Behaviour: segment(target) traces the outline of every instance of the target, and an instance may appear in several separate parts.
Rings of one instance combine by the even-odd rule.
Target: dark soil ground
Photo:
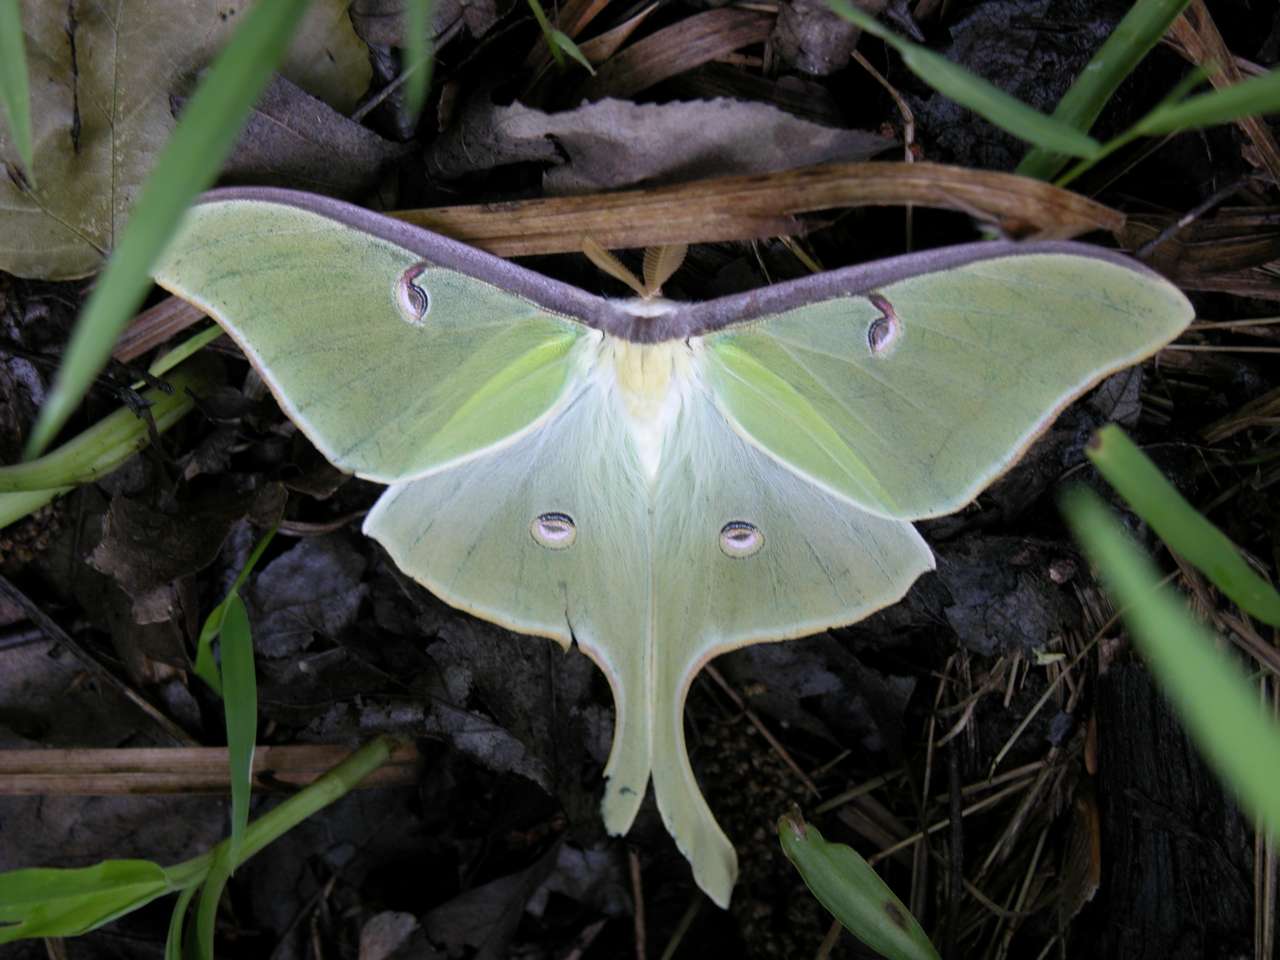
[[[358,524],[382,488],[335,472],[290,424],[233,346],[217,344],[223,385],[183,422],[117,472],[0,532],[0,568],[15,593],[0,594],[0,746],[48,753],[48,775],[79,755],[94,778],[87,797],[53,777],[8,773],[0,795],[0,866],[83,866],[111,856],[180,862],[222,838],[229,808],[182,759],[224,742],[220,704],[189,670],[201,620],[225,593],[266,525],[283,524],[246,591],[257,652],[261,745],[355,745],[385,731],[410,743],[382,786],[352,792],[236,872],[219,916],[220,956],[243,958],[869,956],[814,901],[778,847],[774,821],[792,805],[873,860],[947,957],[1241,958],[1269,956],[1275,905],[1274,859],[1193,751],[1065,531],[1054,496],[1069,481],[1102,487],[1081,455],[1093,429],[1119,420],[1182,490],[1268,571],[1277,555],[1275,327],[1214,327],[1214,322],[1269,317],[1280,296],[1276,145],[1266,124],[1226,127],[1133,145],[1070,186],[1122,215],[1084,239],[1132,249],[1215,197],[1149,259],[1190,294],[1204,323],[1141,367],[1115,375],[1064,413],[1017,467],[960,514],[921,525],[939,561],[900,604],[848,629],[724,655],[693,684],[686,713],[691,759],[711,806],[738,850],[742,877],[726,912],[700,894],[650,799],[626,839],[607,838],[597,812],[613,717],[608,685],[587,659],[452,610],[399,573]],[[751,234],[728,193],[704,195],[706,230],[667,241],[697,241],[668,293],[697,300],[804,274],[808,258],[827,268],[979,237],[980,230],[1067,235],[1042,208],[998,216],[981,192],[957,200],[941,173],[934,202],[790,206],[786,170],[818,162],[913,158],[973,170],[1011,171],[1024,147],[926,88],[878,41],[857,48],[888,86],[849,58],[853,37],[811,1],[701,11],[695,4],[572,6],[558,21],[599,62],[621,46],[597,76],[551,66],[527,5],[438,4],[439,55],[429,105],[416,127],[400,109],[395,3],[353,5],[375,69],[361,119],[378,143],[351,146],[343,118],[317,119],[287,98],[257,119],[226,180],[325,190],[379,209],[515,203],[741,174],[771,175],[769,220]],[[922,3],[912,8],[928,45],[1047,111],[1125,10],[1123,3],[1046,0]],[[68,332],[89,284],[0,277],[0,462],[15,462]],[[1275,65],[1280,47],[1277,7],[1209,1],[1124,84],[1098,124],[1101,137],[1122,129],[1170,90],[1219,35],[1241,70]],[[76,940],[0,947],[3,958],[161,957],[170,905],[166,900]],[[1130,521],[1227,644],[1255,652],[1274,643]],[[626,293],[567,247],[537,246],[538,210],[516,233],[527,265],[597,292]],[[93,769],[98,749],[170,748],[165,784]],[[97,389],[67,435],[119,406],[119,391]],[[623,207],[610,229],[656,230],[640,208]],[[267,773],[254,810],[266,810],[289,785]],[[1265,698],[1275,690],[1270,664],[1250,660]],[[607,32],[642,15],[627,39]]]

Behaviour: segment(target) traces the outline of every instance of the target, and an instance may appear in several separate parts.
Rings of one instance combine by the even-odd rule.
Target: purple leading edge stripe
[[[623,308],[622,303],[596,296],[423,228],[335,199],[293,190],[248,187],[216,189],[201,196],[197,202],[243,200],[282,205],[305,210],[393,243],[438,266],[451,269],[499,287],[549,310],[618,338],[639,343],[653,343],[699,336],[822,300],[865,294],[909,277],[956,268],[979,261],[1031,254],[1066,254],[1100,260],[1153,277],[1160,275],[1122,254],[1089,245],[1066,241],[1018,243],[1003,241],[985,241],[920,252],[847,267],[701,303],[679,304],[666,314],[638,318]]]

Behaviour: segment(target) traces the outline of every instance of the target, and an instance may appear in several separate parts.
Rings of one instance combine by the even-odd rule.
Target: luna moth
[[[154,275],[161,285],[211,314],[233,336],[300,430],[340,469],[389,486],[363,524],[401,569],[450,604],[523,634],[548,637],[590,656],[609,679],[616,709],[613,745],[604,771],[603,822],[614,835],[627,832],[652,781],[658,809],[700,886],[718,905],[727,906],[737,871],[736,855],[698,788],[686,750],[682,708],[693,676],[714,656],[744,645],[799,637],[854,622],[898,600],[935,559],[911,521],[957,511],[1007,468],[1068,402],[1111,372],[1147,357],[1186,327],[1193,310],[1175,286],[1123,256],[1080,244],[984,242],[887,259],[701,303],[605,300],[416,227],[332,200],[277,189],[215,191],[194,207]]]

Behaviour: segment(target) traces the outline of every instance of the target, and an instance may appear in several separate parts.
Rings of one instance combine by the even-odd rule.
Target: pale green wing
[[[654,742],[653,780],[658,805],[681,850],[692,861],[696,881],[717,902],[725,906],[736,872],[736,858],[695,783],[684,741],[683,706],[690,683],[702,665],[719,653],[753,643],[799,637],[859,620],[900,599],[919,575],[934,567],[932,552],[910,523],[879,518],[799,478],[736,434],[716,409],[709,394],[700,391],[687,398],[677,428],[664,451],[662,475],[657,489],[654,536],[656,564]]]
[[[1048,252],[1000,256],[902,278],[862,295],[829,296],[704,338],[707,376],[723,412],[744,435],[791,469],[883,516],[915,520],[959,509],[1009,466],[1068,402],[1107,374],[1142,359],[1176,336],[1192,318],[1192,308],[1177,288],[1147,270],[1112,259],[1076,253]]]
[[[541,428],[499,451],[388,489],[365,520],[364,533],[380,541],[399,567],[448,603],[519,632],[553,638],[567,648],[574,641],[609,677],[617,709],[613,748],[605,771],[610,783],[603,810],[606,827],[618,835],[627,831],[642,801],[649,776],[652,741],[647,679],[653,562],[647,530],[648,492],[616,411],[616,399],[595,380],[571,398],[565,408]],[[548,543],[553,515],[562,515],[572,527],[561,549],[541,545],[535,534]]]
[[[932,554],[909,524],[877,518],[791,474],[732,432],[699,384],[690,390],[664,447],[657,481],[651,484],[637,461],[618,398],[608,377],[593,377],[544,428],[495,453],[390,489],[369,516],[364,531],[384,544],[399,567],[450,603],[522,632],[553,637],[567,646],[572,638],[609,676],[618,714],[603,807],[605,825],[616,834],[630,827],[652,770],[658,807],[702,890],[726,906],[736,874],[736,856],[698,789],[686,753],[682,716],[689,682],[710,656],[749,643],[799,636],[858,619],[900,598],[918,574],[932,567]],[[750,523],[764,545],[751,556],[730,556],[720,547],[725,526]],[[560,515],[573,524],[572,543],[557,550],[538,542],[539,516]]]
[[[493,282],[438,264],[460,246],[406,226],[403,236],[416,250],[369,231],[371,225],[394,235],[396,224],[317,197],[307,205],[252,199],[215,200],[194,206],[155,274],[158,283],[207,311],[235,338],[271,388],[282,408],[337,467],[385,483],[421,474],[510,439],[535,424],[566,396],[599,333],[494,285],[521,269],[462,247],[464,257],[478,262]]]

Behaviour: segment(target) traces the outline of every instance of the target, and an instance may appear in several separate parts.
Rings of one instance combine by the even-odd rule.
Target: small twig
[[[756,714],[747,706],[740,696],[727,682],[724,678],[711,664],[704,666],[705,672],[717,683],[761,734],[780,757],[814,796],[820,796],[821,792],[816,785],[799,766],[772,734]]]
[[[630,876],[634,905],[634,935],[636,960],[646,960],[646,930],[644,900],[640,860],[634,849],[628,849]]]
[[[226,793],[230,780],[226,747],[0,750],[0,795],[69,795],[86,796],[180,794],[186,795]],[[253,757],[254,790],[288,793],[307,785],[349,756],[352,751],[345,746],[316,744],[258,746]],[[422,757],[412,744],[397,746],[388,762],[360,783],[362,788],[416,784]]]
[[[581,960],[582,956],[591,946],[608,921],[608,918],[602,918],[586,926],[578,936],[570,952],[564,956],[564,960]]]
[[[355,520],[361,519],[370,511],[364,510],[349,512],[331,520],[321,523],[317,523],[298,521],[282,521],[278,527],[278,532],[283,535],[304,538],[324,535],[343,528]]]
[[[826,960],[834,949],[838,941],[841,932],[843,928],[841,923],[838,919],[833,921],[817,950],[815,954],[815,960]]]
[[[929,797],[931,788],[936,751],[935,741],[938,711],[949,684],[948,678],[957,657],[954,653],[948,658],[943,670],[943,676],[936,689],[933,707],[928,720],[925,742],[926,749],[923,779],[920,787],[918,808],[920,822],[927,822]],[[927,841],[916,846],[913,851],[909,907],[913,914],[918,915],[922,913],[928,897],[928,872],[930,852]]]
[[[659,960],[673,960],[676,953],[685,935],[691,926],[705,898],[700,892],[696,892],[690,900],[689,904],[679,921]]]
[[[913,151],[915,132],[915,124],[914,115],[906,101],[895,87],[862,55],[855,49],[851,54],[853,59],[883,87],[894,101],[902,117],[903,123],[903,142],[904,162],[909,164],[915,162],[915,155]],[[904,244],[906,251],[910,252],[913,248],[913,216],[914,206],[908,202],[904,207]]]
[[[962,809],[963,788],[960,782],[959,754],[956,747],[950,747],[948,751],[949,806],[951,823],[950,850],[948,877],[949,886],[948,907],[945,929],[945,950],[948,957],[956,957],[956,937],[958,925],[960,900],[965,881],[963,874],[964,865],[963,846],[964,835]]]
[[[820,804],[812,810],[815,816],[833,810],[904,776],[906,772],[902,767],[894,771],[875,777]]]
[[[1030,860],[1028,864],[1009,915],[1001,918],[1000,923],[1007,924],[1001,937],[997,960],[1002,960],[1009,955],[1009,950],[1018,926],[1018,918],[1027,912],[1026,907],[1031,891],[1032,883],[1042,855],[1048,834],[1047,826],[1040,832]]]
[[[1094,637],[1063,671],[1048,684],[1045,690],[1015,729],[991,763],[988,769],[988,777],[994,775],[996,769],[1044,705],[1055,692],[1061,680],[1089,654],[1100,638],[1100,635]]]
[[[1179,232],[1213,208],[1232,196],[1253,180],[1254,176],[1250,174],[1239,178],[1216,191],[1177,220],[1162,230],[1154,237],[1137,248],[1132,255],[1139,260],[1146,260],[1155,249],[1174,237]]]
[[[894,844],[866,858],[868,863],[872,866],[892,855],[917,843],[927,834],[935,833],[950,826],[952,818],[948,817],[929,825],[923,830],[914,833]],[[969,806],[962,809],[961,816],[967,816],[984,810],[1017,793],[1025,790],[1030,783],[1029,780],[1013,784],[1013,785]]]

